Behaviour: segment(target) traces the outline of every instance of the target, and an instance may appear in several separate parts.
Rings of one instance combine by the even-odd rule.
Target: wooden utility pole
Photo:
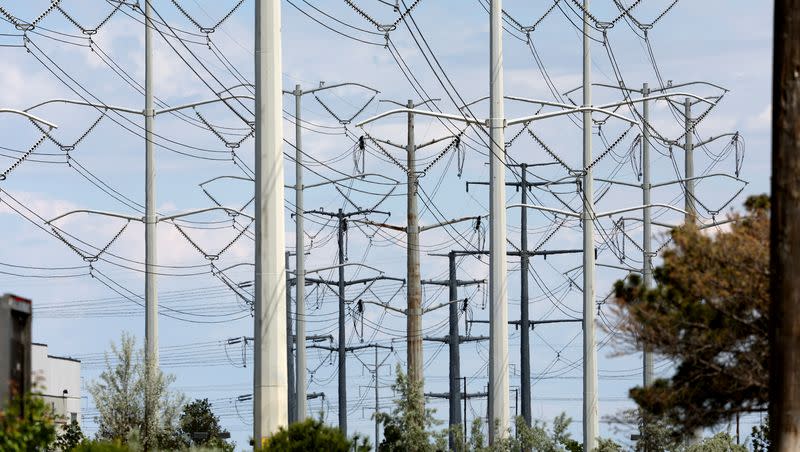
[[[772,118],[772,181],[770,281],[771,299],[770,317],[771,321],[770,418],[771,450],[778,452],[800,451],[800,267],[797,263],[797,257],[800,253],[800,0],[776,0],[774,11],[774,44]]]

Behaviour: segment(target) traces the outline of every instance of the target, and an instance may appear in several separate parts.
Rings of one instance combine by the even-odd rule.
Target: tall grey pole
[[[422,319],[421,300],[419,230],[417,198],[418,183],[416,170],[414,122],[414,114],[409,112],[407,130],[407,239],[407,333],[408,337],[407,342],[408,377],[411,382],[421,383],[423,379]],[[408,100],[407,107],[412,110],[414,106],[413,100]]]
[[[295,215],[296,225],[295,230],[296,252],[295,272],[296,278],[296,309],[296,352],[297,356],[296,367],[296,413],[295,420],[302,421],[306,418],[306,404],[306,355],[305,296],[304,215],[303,172],[302,138],[301,127],[301,105],[302,91],[299,84],[295,88],[294,94],[295,98]]]
[[[592,159],[592,119],[590,111],[583,111],[583,165],[585,172],[583,179],[583,209],[582,213],[583,233],[583,354],[584,358],[583,393],[583,443],[585,451],[593,451],[596,446],[596,440],[599,428],[598,415],[597,372],[595,332],[595,280],[594,220],[593,181],[592,170],[590,166]],[[589,0],[583,0],[584,13],[583,22],[583,107],[591,106],[591,82],[590,35]]]
[[[146,381],[150,380],[159,366],[158,327],[158,301],[156,269],[157,261],[157,244],[156,230],[157,226],[156,209],[156,175],[153,136],[154,119],[155,115],[153,103],[153,53],[151,0],[145,0],[145,107],[144,111],[145,121],[145,270],[145,349]],[[147,384],[148,389],[145,394],[145,424],[146,442],[149,438],[149,427],[154,424],[154,404],[149,389],[151,385]]]
[[[459,428],[462,421],[461,418],[460,406],[461,394],[460,388],[461,384],[460,367],[460,343],[458,323],[458,303],[452,302],[458,298],[458,284],[456,270],[456,254],[452,251],[448,253],[449,275],[449,337],[448,341],[449,351],[449,423],[451,429],[449,437],[449,445],[451,450],[456,450],[456,446],[455,442],[456,438],[454,429]]]
[[[686,180],[685,185],[685,223],[694,223],[696,219],[696,212],[694,198],[694,192],[695,182],[692,178],[694,177],[694,162],[693,153],[694,149],[693,140],[693,125],[691,115],[691,100],[687,97],[684,102],[685,128],[684,146],[685,154],[685,176]]]
[[[291,314],[291,279],[287,271],[286,278],[286,325],[287,337],[286,341],[287,357],[287,394],[288,422],[292,423],[296,421],[295,408],[295,402],[294,367],[293,344],[293,340]],[[290,252],[286,250],[285,255],[285,265],[287,269],[289,268]]]
[[[490,113],[489,124],[491,141],[490,146],[490,290],[491,296],[490,325],[489,420],[488,425],[492,426],[497,422],[499,426],[497,439],[493,428],[489,428],[490,442],[505,437],[509,423],[508,325],[506,244],[505,174],[504,103],[502,28],[502,0],[492,0],[490,19]]]
[[[375,449],[377,452],[380,443],[379,438],[379,422],[378,418],[379,408],[379,375],[378,352],[378,347],[374,347],[375,385],[375,391],[374,389],[375,398],[374,417],[375,421],[374,430],[374,435]]]
[[[282,127],[281,2],[256,1],[255,6],[255,138],[255,296],[254,319],[254,386],[253,395],[254,410],[253,435],[255,447],[260,447],[265,439],[287,423],[287,390],[286,339],[285,310],[286,270],[284,260],[285,245],[284,204],[284,175],[282,145],[283,136]]]
[[[651,202],[650,156],[649,101],[644,99],[643,105],[642,150],[642,198],[644,206],[649,206]],[[650,207],[644,207],[643,212],[643,283],[645,288],[648,289],[652,286],[652,246],[651,239],[652,235],[651,228],[651,224],[652,220]],[[643,353],[643,382],[644,386],[649,386],[653,380],[653,356],[651,350],[646,346]],[[650,95],[649,85],[645,82],[642,89],[642,95],[645,99]]]
[[[338,272],[339,276],[338,287],[338,302],[339,306],[338,317],[338,417],[340,430],[346,437],[347,433],[347,408],[346,404],[347,398],[346,357],[345,314],[345,286],[344,263],[344,236],[346,225],[346,220],[341,208],[338,211]]]
[[[521,306],[520,311],[521,353],[521,380],[522,414],[527,426],[531,426],[532,421],[531,398],[531,385],[530,334],[529,300],[528,283],[528,271],[530,259],[528,253],[527,230],[527,208],[523,207],[521,211],[521,230],[520,234],[521,250],[521,257],[520,280],[521,284],[520,299]],[[521,176],[522,204],[527,205],[527,164],[520,164]]]

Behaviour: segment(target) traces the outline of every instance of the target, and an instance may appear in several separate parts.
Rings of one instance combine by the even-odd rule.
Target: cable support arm
[[[456,280],[456,285],[460,287],[461,286],[477,285],[486,283],[485,279],[480,280],[476,279],[474,280]],[[450,285],[450,280],[422,280],[420,284],[437,285],[446,286]]]
[[[418,103],[414,103],[415,107],[417,107],[430,103],[441,101],[441,98],[432,98],[424,100]],[[378,101],[381,102],[391,103],[400,106],[401,108],[405,108],[407,107],[407,103],[402,103],[392,100],[386,99],[382,99]]]
[[[475,125],[483,125],[485,122],[475,118],[463,116],[442,113],[426,110],[421,110],[405,108],[400,108],[398,109],[390,110],[364,120],[356,124],[357,127],[362,127],[367,124],[391,115],[405,113],[418,114],[424,116],[429,116],[463,122]]]
[[[145,111],[141,110],[137,110],[124,107],[109,105],[105,104],[74,100],[64,99],[51,99],[32,106],[24,110],[26,112],[45,105],[53,103],[60,103],[94,107],[94,108],[110,110],[134,114],[143,115]]]
[[[394,350],[392,346],[388,346],[377,344],[362,344],[364,345],[359,345],[347,347],[344,349],[347,351],[355,351],[364,349],[371,348],[383,349],[392,351]]]
[[[255,97],[252,95],[230,95],[232,96],[223,97],[190,103],[189,103],[154,111],[154,115],[158,116],[157,115],[171,112],[183,109],[196,107],[199,106],[219,102],[224,102],[229,100],[240,99],[244,99],[255,100]]]
[[[728,136],[733,136],[734,138],[732,141],[738,138],[739,137],[739,133],[738,131],[736,132],[731,132],[714,136],[711,137],[706,140],[693,144],[694,148],[698,147],[703,146],[712,142],[720,138],[722,138]]]
[[[384,175],[376,173],[365,173],[359,175],[340,178],[319,183],[306,185],[303,185],[303,189],[313,188],[329,184],[337,184],[344,181],[354,179],[363,179],[367,176],[373,176],[382,178],[390,181],[400,185],[400,181]]]
[[[6,108],[0,108],[0,113],[10,113],[20,115],[25,117],[31,120],[45,125],[52,129],[58,128],[57,125],[32,114],[27,112],[27,110],[22,110]]]
[[[442,222],[432,225],[420,226],[419,231],[422,232],[433,229],[465,221],[472,220],[479,220],[483,216],[466,216],[468,217],[463,217]]]
[[[352,222],[364,224],[372,226],[384,228],[394,230],[401,232],[406,232],[407,230],[406,226],[401,226],[393,225],[385,223],[375,222],[368,220],[351,220]]]
[[[305,272],[306,274],[313,273],[335,269],[342,267],[357,266],[373,270],[383,275],[384,271],[374,267],[361,263],[353,263],[349,262],[343,264],[319,268],[311,270],[306,270]],[[289,270],[288,273],[293,273],[291,274],[297,273],[293,270]]]
[[[45,222],[45,224],[50,224],[58,220],[73,214],[82,213],[94,214],[117,218],[123,219],[131,221],[138,221],[142,222],[145,220],[141,217],[135,217],[127,215],[111,212],[88,209],[75,209],[77,210],[70,211],[55,217]]]
[[[233,217],[240,215],[245,217],[254,221],[255,219],[254,217],[248,214],[232,208],[221,206],[214,206],[216,207],[211,207],[194,210],[167,216],[161,217],[156,221],[167,221],[177,219],[182,217],[189,216],[212,211],[216,211],[220,210],[224,211]]]
[[[739,178],[725,173],[715,173],[711,174],[689,178],[675,180],[651,185],[652,188],[656,188],[677,183],[684,183],[688,181],[697,180],[713,177],[724,177],[729,178],[747,185],[750,183],[745,180]]]
[[[469,298],[465,298],[461,299],[451,300],[447,302],[443,302],[433,306],[426,308],[422,309],[422,313],[425,314],[441,308],[444,307],[448,306],[454,303],[464,303],[468,302]]]
[[[290,91],[286,90],[282,90],[283,94],[301,95],[305,94],[309,94],[317,92],[340,87],[345,86],[358,86],[373,92],[376,94],[380,94],[380,91],[371,87],[359,83],[353,82],[349,82],[339,83],[331,85],[324,85],[324,82],[320,82],[320,86],[319,87],[307,90],[301,90],[299,93],[294,90]]]

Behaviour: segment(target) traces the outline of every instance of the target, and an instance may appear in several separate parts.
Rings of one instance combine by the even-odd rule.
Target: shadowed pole
[[[774,34],[772,120],[772,179],[770,288],[771,292],[770,327],[770,418],[771,450],[778,452],[800,451],[800,271],[796,256],[800,255],[800,0],[776,0],[774,14]]]

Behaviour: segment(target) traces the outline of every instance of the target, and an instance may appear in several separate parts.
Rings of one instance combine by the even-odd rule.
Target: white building
[[[81,390],[80,361],[75,359],[49,355],[47,344],[32,343],[31,377],[35,387],[35,391],[43,394],[46,403],[51,406],[57,417],[56,421],[58,425],[70,422],[74,420],[81,424]]]

